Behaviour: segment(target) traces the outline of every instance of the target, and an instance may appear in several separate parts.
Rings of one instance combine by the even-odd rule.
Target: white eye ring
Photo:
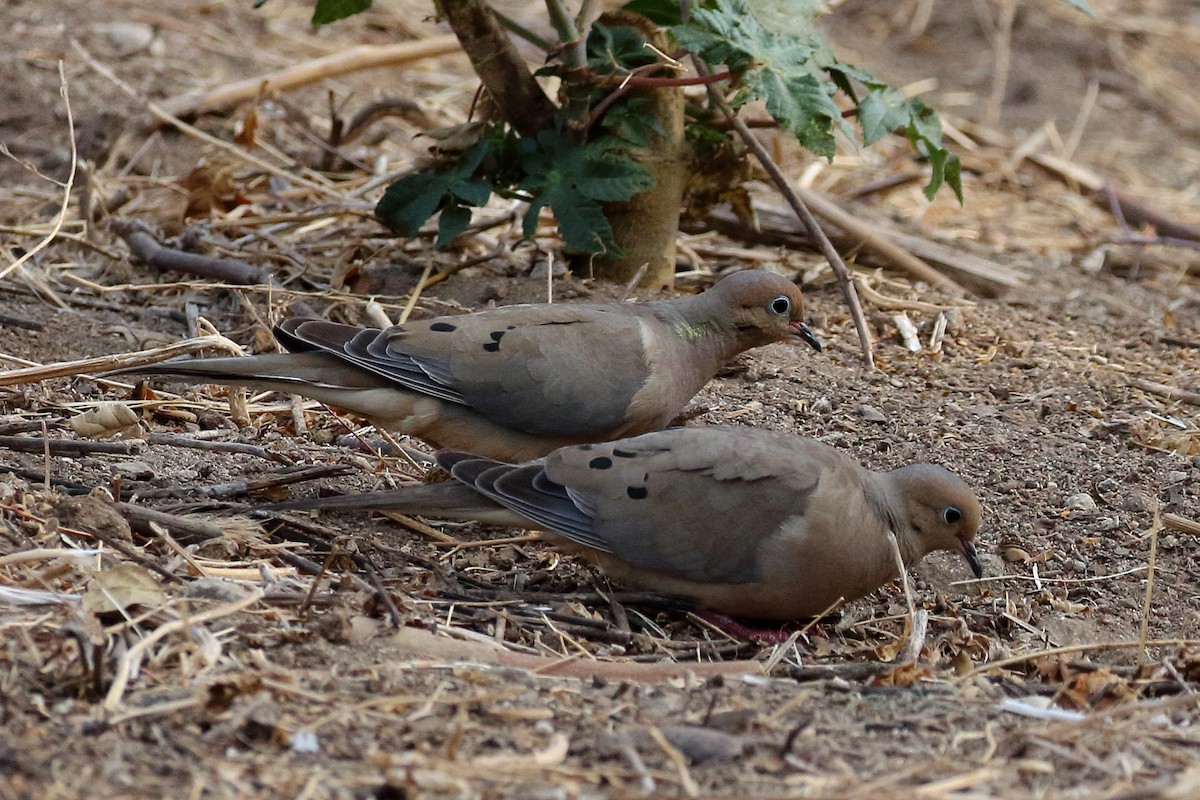
[[[782,295],[773,299],[767,307],[773,314],[782,315],[790,313],[792,306],[790,298],[784,295]]]
[[[941,515],[944,521],[948,524],[952,525],[956,524],[961,520],[962,516],[961,510],[954,506],[947,506],[942,510]]]

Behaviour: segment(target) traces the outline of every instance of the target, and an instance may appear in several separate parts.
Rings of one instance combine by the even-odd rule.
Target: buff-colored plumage
[[[284,508],[389,509],[444,518],[469,519],[545,530],[552,541],[592,558],[617,581],[647,590],[690,597],[704,607],[727,614],[768,619],[791,619],[819,614],[839,602],[860,598],[898,575],[887,531],[893,531],[906,566],[939,549],[962,553],[977,577],[982,571],[973,543],[981,520],[981,506],[972,491],[955,474],[932,464],[914,464],[884,473],[870,471],[834,449],[812,439],[747,428],[675,428],[608,443],[561,448],[540,460],[516,466],[456,453],[438,454],[456,482],[284,504]]]
[[[659,429],[667,425],[730,358],[748,349],[798,336],[819,350],[819,343],[803,322],[803,296],[792,281],[765,271],[749,270],[730,275],[705,293],[656,302],[599,305],[549,304],[509,306],[468,314],[409,322],[383,330],[358,328],[319,320],[291,318],[279,324],[276,335],[289,353],[241,358],[190,359],[131,369],[123,373],[166,375],[296,393],[354,412],[385,428],[424,439],[434,445],[510,461],[525,461],[569,444],[603,441]]]

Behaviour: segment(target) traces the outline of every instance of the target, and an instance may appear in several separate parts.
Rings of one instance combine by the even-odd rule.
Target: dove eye
[[[790,313],[792,305],[790,299],[786,296],[778,296],[769,303],[768,308],[773,314],[782,315]]]
[[[956,506],[947,506],[942,511],[941,515],[943,519],[947,524],[952,525],[956,524],[962,519],[962,512]]]

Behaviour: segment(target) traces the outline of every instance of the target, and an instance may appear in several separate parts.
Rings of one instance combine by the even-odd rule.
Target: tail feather
[[[381,378],[348,364],[335,356],[317,351],[296,353],[267,354],[247,357],[226,357],[205,359],[187,358],[111,371],[106,376],[129,375],[144,375],[167,376],[222,384],[248,386],[262,389],[293,392],[311,396],[311,391],[305,390],[314,386],[335,389],[364,389],[385,388],[391,385]]]

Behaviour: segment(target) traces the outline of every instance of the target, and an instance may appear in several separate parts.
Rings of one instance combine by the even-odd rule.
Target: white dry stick
[[[898,330],[905,345],[909,351],[915,353],[921,351],[922,346],[918,338],[918,333],[916,328],[905,312],[901,311],[893,315],[892,319]]]
[[[931,335],[928,350],[933,353],[937,353],[941,351],[942,343],[947,326],[947,318],[945,312],[939,312],[934,322],[933,331]]]
[[[218,619],[237,613],[257,603],[265,595],[261,589],[255,588],[245,596],[235,601],[203,612],[163,624],[124,652],[119,661],[114,676],[113,682],[105,698],[103,705],[105,711],[111,713],[118,708],[123,698],[129,680],[145,652],[154,644],[168,635],[192,626]]]
[[[901,579],[909,615],[909,622],[908,641],[905,650],[907,663],[916,663],[923,647],[927,629],[928,613],[923,609],[919,611],[915,608],[915,604],[908,579],[907,572],[895,533],[889,529],[887,534]]]
[[[21,268],[24,263],[30,260],[53,241],[61,229],[69,206],[77,169],[77,148],[67,81],[63,63],[60,59],[58,65],[60,80],[60,93],[64,103],[70,149],[70,162],[67,180],[62,186],[63,192],[60,208],[50,231],[39,242],[29,249],[20,257],[0,271],[0,281],[12,272]]]
[[[36,382],[49,379],[151,364],[207,348],[219,348],[238,355],[242,354],[241,348],[229,339],[219,335],[209,335],[183,341],[167,346],[129,353],[110,355],[67,362],[60,362],[43,365],[33,365],[19,369],[0,371],[0,387]]]
[[[384,329],[391,327],[392,323],[380,304],[374,298],[370,298],[367,303],[363,313],[372,326]]]
[[[414,309],[431,274],[433,267],[433,261],[431,258],[426,265],[420,279],[414,288],[405,306],[398,319],[398,324],[404,324],[408,319]]]

